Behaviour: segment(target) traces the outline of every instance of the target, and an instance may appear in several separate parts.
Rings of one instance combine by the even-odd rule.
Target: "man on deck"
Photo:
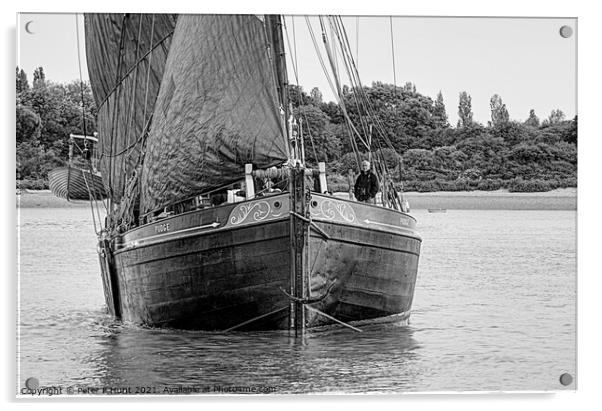
[[[364,160],[361,165],[361,171],[355,183],[354,190],[355,197],[358,201],[375,204],[375,197],[378,191],[378,180],[375,174],[370,171],[370,161]]]

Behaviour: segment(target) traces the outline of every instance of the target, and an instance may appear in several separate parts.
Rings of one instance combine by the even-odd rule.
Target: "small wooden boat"
[[[447,211],[447,209],[439,208],[429,208],[428,211],[430,213],[446,213]]]
[[[107,196],[101,175],[96,169],[97,159],[92,145],[98,141],[95,137],[71,134],[69,141],[69,160],[67,166],[54,169],[49,172],[49,186],[51,191],[55,196],[69,200],[101,200],[106,198]],[[74,162],[74,149],[78,150],[84,158],[84,162],[79,164],[88,165],[88,168],[77,167]],[[78,145],[76,140],[83,140],[82,146]]]
[[[100,200],[106,198],[106,193],[100,173],[68,166],[54,169],[49,172],[49,183],[50,189],[55,196],[69,200],[86,200],[93,199]]]

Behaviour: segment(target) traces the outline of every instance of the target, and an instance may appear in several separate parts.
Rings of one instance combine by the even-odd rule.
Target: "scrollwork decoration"
[[[318,208],[311,208],[312,217],[323,218],[330,220],[342,219],[343,220],[350,223],[356,221],[356,216],[352,207],[347,203],[330,199],[320,200]]]

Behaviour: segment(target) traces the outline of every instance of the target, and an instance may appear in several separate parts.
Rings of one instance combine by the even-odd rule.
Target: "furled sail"
[[[153,116],[153,125],[146,143],[146,153],[142,170],[141,212],[147,212],[211,189],[242,179],[245,163],[252,163],[260,169],[284,162],[288,157],[288,150],[272,61],[272,53],[263,20],[254,15],[179,15]]]
[[[112,202],[119,203],[124,195],[125,188],[136,167],[139,163],[144,131],[150,121],[161,82],[177,16],[168,14],[85,14],[85,21],[87,61],[91,85],[98,110],[98,129],[101,154],[100,168]]]

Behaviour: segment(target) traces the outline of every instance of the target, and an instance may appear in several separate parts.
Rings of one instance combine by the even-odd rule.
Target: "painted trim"
[[[196,236],[201,236],[220,232],[231,231],[235,229],[249,227],[249,225],[245,225],[241,227],[237,226],[226,226],[208,230],[205,226],[197,227],[193,227],[163,234],[155,235],[131,241],[124,243],[122,247],[115,251],[115,254],[136,249],[169,241],[173,241]],[[288,214],[283,218],[269,220],[251,225],[255,227],[262,225],[284,221],[288,221]]]

